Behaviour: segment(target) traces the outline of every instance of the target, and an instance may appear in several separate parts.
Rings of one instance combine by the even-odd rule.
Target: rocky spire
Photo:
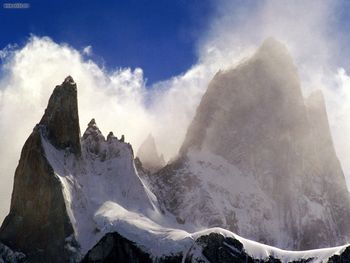
[[[138,151],[137,156],[141,161],[144,168],[145,168],[153,172],[157,170],[165,165],[165,161],[164,160],[163,155],[159,155],[157,149],[154,137],[150,133],[145,140],[141,145]]]
[[[95,138],[100,137],[98,138],[104,141],[104,137],[102,133],[98,127],[96,123],[94,117],[88,124],[88,126],[83,135],[82,140],[84,140],[91,136]]]
[[[72,77],[68,76],[61,85],[56,86],[51,96],[45,113],[39,124],[46,127],[47,135],[50,141],[56,148],[63,149],[69,148],[70,151],[76,154],[81,154],[80,139],[80,132],[78,111],[77,90],[77,86]]]
[[[79,126],[76,85],[71,77],[67,77],[63,83],[55,88],[44,115],[39,124],[40,129],[35,128],[23,146],[19,163],[15,171],[14,184],[11,201],[10,211],[0,229],[0,241],[27,254],[29,262],[75,262],[79,256],[79,249],[75,237],[74,229],[69,218],[61,182],[48,159],[42,138],[43,133],[56,148],[63,149],[68,149],[75,154],[80,154]]]
[[[115,139],[117,140],[117,139],[116,135],[115,137],[112,131],[111,130],[107,136],[107,142],[109,142]]]
[[[302,121],[305,119],[304,104],[297,71],[289,54],[285,46],[272,38],[268,38],[261,46],[253,56],[235,68],[218,72],[211,81],[208,88],[201,101],[194,118],[188,129],[186,137],[180,151],[183,156],[190,148],[198,149],[202,148],[204,141],[209,148],[215,148],[229,151],[234,149],[227,144],[226,139],[234,136],[238,137],[244,135],[246,136],[254,131],[248,127],[252,119],[269,121],[274,124],[282,124],[291,125],[295,120]],[[229,130],[233,131],[243,123],[247,124],[247,127],[240,127],[247,130],[242,134],[225,132]],[[268,124],[263,127],[269,128]],[[219,145],[221,141],[224,145]]]

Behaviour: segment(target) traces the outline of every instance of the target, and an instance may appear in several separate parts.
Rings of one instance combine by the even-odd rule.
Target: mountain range
[[[346,245],[350,238],[350,196],[346,186],[344,174],[334,149],[323,95],[319,90],[304,98],[301,89],[298,73],[286,47],[271,37],[263,43],[253,56],[241,62],[238,66],[219,71],[212,79],[197,109],[177,156],[167,163],[157,150],[155,137],[149,135],[136,154],[124,135],[116,136],[111,132],[105,137],[97,126],[95,119],[91,120],[82,136],[79,123],[77,85],[70,76],[54,89],[42,118],[25,142],[15,174],[10,211],[0,228],[0,261],[7,262],[350,262],[350,248]]]

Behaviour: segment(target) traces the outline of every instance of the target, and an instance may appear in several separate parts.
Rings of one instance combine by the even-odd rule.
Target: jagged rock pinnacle
[[[77,86],[72,77],[68,75],[61,85],[56,86],[49,100],[45,113],[40,122],[39,125],[43,125],[46,129],[48,138],[50,141],[56,148],[63,149],[69,148],[72,153],[81,154],[80,139],[80,132],[78,111],[77,92]]]
[[[107,141],[109,141],[113,139],[117,139],[116,135],[115,137],[114,135],[112,131],[108,133],[110,134],[107,135]]]
[[[76,84],[72,77],[71,76],[67,76],[64,81],[63,84],[65,84],[76,85]]]
[[[165,165],[165,161],[164,160],[163,155],[159,155],[157,149],[154,137],[150,133],[145,140],[141,145],[137,153],[137,157],[141,160],[143,166],[150,171],[153,172],[159,169]]]
[[[96,126],[96,123],[94,118],[88,123],[88,127],[92,127]]]
[[[181,155],[186,154],[190,148],[201,149],[205,141],[216,145],[217,150],[224,149],[227,151],[231,151],[225,143],[225,139],[230,139],[238,134],[231,133],[226,133],[222,131],[235,130],[237,126],[233,125],[228,130],[227,126],[231,123],[236,122],[240,127],[244,119],[252,115],[271,120],[272,116],[276,116],[277,120],[273,123],[281,123],[278,119],[282,119],[285,124],[289,118],[289,126],[296,119],[305,115],[302,112],[304,103],[297,70],[287,49],[283,44],[272,38],[269,38],[262,44],[254,55],[249,59],[241,63],[238,67],[218,72],[210,82],[208,89],[204,95],[198,108],[194,119],[189,127],[185,140],[180,150]],[[218,142],[223,142],[223,145],[218,146]],[[222,133],[222,137],[217,135]]]
[[[104,137],[102,133],[99,129],[94,118],[88,123],[88,126],[84,133],[82,137],[82,140],[85,140],[87,137],[91,136],[96,138],[99,137],[99,139],[103,140],[104,142]]]
[[[69,217],[61,182],[50,161],[46,150],[44,141],[48,141],[58,149],[69,149],[72,153],[81,155],[80,134],[77,101],[77,92],[76,85],[71,77],[67,77],[62,84],[56,87],[51,96],[43,117],[24,144],[18,166],[15,173],[10,211],[0,229],[0,240],[5,243],[27,254],[29,262],[77,262],[71,257],[79,257],[73,226]]]

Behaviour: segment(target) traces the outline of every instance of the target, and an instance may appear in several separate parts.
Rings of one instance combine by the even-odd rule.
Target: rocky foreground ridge
[[[349,239],[350,203],[344,176],[334,150],[322,94],[315,93],[305,100],[302,96],[297,72],[285,47],[271,38],[263,44],[254,56],[233,69],[219,72],[211,82],[198,108],[178,157],[161,169],[152,161],[152,169],[143,167],[142,160],[134,160],[133,149],[122,135],[119,139],[111,131],[106,138],[99,129],[95,120],[91,120],[82,136],[80,132],[76,82],[69,76],[53,91],[44,115],[25,143],[15,175],[10,211],[0,229],[0,262],[251,262],[350,262],[349,248],[345,245]],[[295,252],[278,249],[265,244],[291,249],[330,248]],[[155,140],[149,140],[153,149]],[[157,152],[157,161],[163,162]]]

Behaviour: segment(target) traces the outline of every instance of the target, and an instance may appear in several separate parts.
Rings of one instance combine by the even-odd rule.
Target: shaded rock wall
[[[74,230],[68,215],[61,183],[45,155],[42,139],[48,139],[56,148],[68,150],[80,156],[80,134],[77,103],[76,85],[71,77],[67,77],[61,85],[56,87],[50,98],[48,106],[42,119],[24,144],[21,154],[19,163],[15,172],[14,185],[12,194],[10,211],[0,229],[0,240],[5,244],[24,252],[30,262],[71,262],[79,259],[79,249],[75,239]]]

